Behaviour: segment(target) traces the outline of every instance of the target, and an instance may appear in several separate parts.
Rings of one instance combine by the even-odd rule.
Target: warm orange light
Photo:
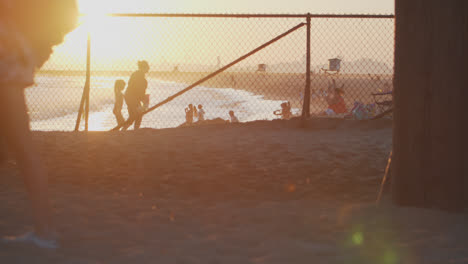
[[[109,12],[111,6],[111,2],[107,1],[103,1],[85,0],[78,0],[80,12],[86,15],[94,16],[95,15],[101,15],[106,13]]]

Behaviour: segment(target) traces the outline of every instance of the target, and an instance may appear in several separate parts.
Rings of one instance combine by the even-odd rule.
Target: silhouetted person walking
[[[18,164],[26,186],[32,207],[32,213],[35,222],[34,231],[22,236],[2,238],[0,242],[27,242],[43,248],[58,248],[56,232],[51,220],[51,210],[49,205],[47,175],[33,142],[29,126],[29,119],[23,90],[34,83],[34,76],[35,70],[41,67],[48,59],[52,52],[52,47],[61,43],[65,35],[76,27],[78,11],[75,0],[0,0],[0,111],[2,115],[0,122],[0,135],[15,155]]]
[[[131,76],[129,80],[127,89],[125,92],[125,99],[127,106],[129,117],[126,125],[122,128],[125,130],[134,123],[134,130],[139,129],[141,124],[143,108],[142,104],[145,100],[145,96],[148,83],[145,77],[149,70],[149,66],[148,62],[143,60],[138,62],[138,70],[134,72]]]

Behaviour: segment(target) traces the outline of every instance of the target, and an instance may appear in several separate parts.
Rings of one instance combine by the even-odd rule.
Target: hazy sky
[[[168,1],[146,0],[79,0],[81,12],[91,14],[81,18],[82,24],[74,32],[68,35],[64,44],[59,46],[47,66],[52,68],[83,69],[86,56],[86,40],[88,32],[91,32],[93,67],[105,69],[123,69],[134,68],[134,60],[145,59],[154,65],[164,63],[171,67],[177,64],[216,64],[218,56],[222,57],[224,63],[240,56],[291,28],[305,19],[232,19],[152,18],[144,19],[108,17],[103,14],[116,12],[123,13],[256,13],[342,13],[394,14],[394,0],[231,0],[172,0]],[[316,65],[327,63],[329,58],[340,56],[349,61],[367,58],[391,64],[393,59],[393,43],[394,21],[387,19],[314,19],[312,25],[313,29],[312,54]],[[245,64],[294,62],[303,60],[305,52],[305,27],[246,61]]]
[[[79,0],[82,12],[88,12],[91,10],[102,12],[182,12],[186,13],[193,12],[199,13],[204,12],[220,12],[224,13],[243,12],[276,13],[285,13],[289,12],[296,13],[367,13],[390,14],[394,13],[394,0],[172,0],[168,1],[146,0]]]

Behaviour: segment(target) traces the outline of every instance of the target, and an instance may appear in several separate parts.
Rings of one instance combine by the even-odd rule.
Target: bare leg
[[[135,121],[137,116],[136,113],[137,113],[136,106],[133,100],[126,99],[127,108],[128,112],[128,116],[129,116],[126,122],[128,123],[124,126],[123,125],[122,131],[126,131]]]
[[[138,114],[138,115],[135,119],[134,130],[136,130],[140,128],[142,120],[142,115]]]
[[[118,125],[122,125],[125,121],[125,120],[122,115],[121,112],[116,112],[115,114],[114,112],[116,119]]]
[[[135,119],[135,117],[133,113],[130,109],[129,107],[128,113],[129,111],[129,116],[126,122],[127,124],[122,127],[122,131],[126,131],[128,128],[129,127],[134,123]]]
[[[25,183],[31,204],[35,225],[35,233],[37,237],[44,239],[53,239],[55,235],[55,231],[52,226],[51,219],[51,211],[48,196],[48,190],[47,175],[34,146],[29,127],[29,120],[25,103],[24,90],[16,87],[0,87],[0,112],[5,113],[2,127],[2,131],[6,142],[15,155],[18,164]]]

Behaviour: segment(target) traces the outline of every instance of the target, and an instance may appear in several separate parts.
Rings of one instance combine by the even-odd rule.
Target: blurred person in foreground
[[[51,218],[51,208],[49,203],[47,174],[34,145],[30,131],[29,120],[24,93],[24,89],[34,84],[34,74],[49,58],[52,52],[52,48],[62,42],[65,35],[74,29],[76,25],[78,12],[75,0],[0,0],[0,112],[4,113],[0,122],[0,136],[14,154],[23,177],[31,204],[34,221],[34,231],[21,236],[3,238],[1,242],[21,242],[30,243],[43,248],[57,248],[57,234]]]

